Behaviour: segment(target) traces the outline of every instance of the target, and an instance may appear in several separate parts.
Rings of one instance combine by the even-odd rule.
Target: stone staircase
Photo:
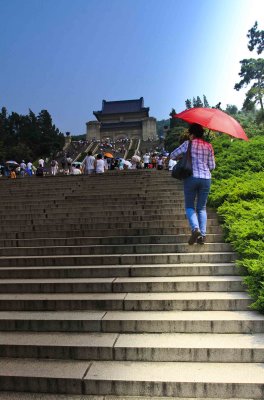
[[[224,243],[215,212],[209,211],[207,244],[203,246],[188,246],[189,229],[184,214],[181,184],[172,179],[167,171],[136,171],[109,172],[101,176],[69,176],[37,178],[1,182],[0,239],[0,400],[63,400],[172,399],[264,399],[264,316],[249,310],[250,301],[234,263],[236,256],[229,244]]]

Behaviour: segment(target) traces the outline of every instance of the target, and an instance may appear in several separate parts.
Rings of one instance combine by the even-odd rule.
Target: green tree
[[[252,102],[255,104],[260,104],[262,112],[263,110],[264,83],[264,59],[261,58],[257,59],[250,58],[252,59],[244,59],[240,61],[241,65],[241,70],[239,75],[242,79],[236,84],[234,88],[238,91],[242,88],[251,84],[252,85],[246,94],[245,102]]]
[[[236,115],[238,113],[238,109],[236,105],[227,104],[226,109],[225,111],[229,114],[232,115]]]
[[[192,103],[191,99],[187,99],[185,102],[186,109],[188,109],[192,108]]]
[[[209,103],[205,95],[203,95],[203,106],[206,108],[210,108]]]
[[[170,129],[174,128],[176,125],[177,127],[178,121],[176,118],[172,118],[174,117],[172,116],[176,114],[176,111],[173,107],[172,109],[169,115],[170,115]]]
[[[21,162],[21,158],[35,160],[41,156],[49,157],[51,154],[61,150],[64,144],[64,136],[52,123],[51,117],[47,110],[42,110],[37,117],[30,109],[28,115],[20,115],[13,111],[9,116],[6,109],[4,106],[0,113],[0,156],[1,160],[11,158]]]
[[[200,97],[199,96],[195,97],[197,98],[193,97],[193,107],[197,108],[199,107],[203,107],[203,104]]]
[[[177,126],[170,130],[167,134],[164,141],[164,145],[166,149],[168,152],[172,152],[175,148],[179,146],[179,144],[183,142],[184,140],[184,138],[187,134],[187,130],[185,126]]]
[[[256,48],[255,47],[257,48],[257,53],[260,54],[261,54],[264,49],[264,32],[262,29],[261,31],[257,29],[258,27],[258,25],[257,20],[254,25],[248,32],[247,36],[249,39],[248,48],[251,52],[252,51]]]
[[[40,155],[47,156],[55,153],[60,150],[63,145],[64,141],[64,137],[55,126],[52,122],[52,118],[47,110],[42,110],[37,117],[38,124],[40,131],[40,135],[41,139],[40,144],[38,150]]]

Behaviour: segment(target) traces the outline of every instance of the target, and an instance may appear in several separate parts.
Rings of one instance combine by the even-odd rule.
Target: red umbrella
[[[210,108],[192,108],[182,112],[178,114],[173,115],[173,118],[179,118],[189,123],[196,123],[201,125],[212,130],[222,132],[230,135],[234,137],[242,139],[247,141],[249,140],[240,124],[233,118],[224,112],[218,109]]]

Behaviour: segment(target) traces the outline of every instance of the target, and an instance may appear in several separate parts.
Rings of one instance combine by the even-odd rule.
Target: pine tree
[[[186,109],[188,109],[192,108],[192,104],[191,99],[188,99],[185,101]]]
[[[197,95],[196,105],[197,103],[196,107],[203,107],[203,102],[202,102],[200,97],[198,96]]]
[[[264,30],[257,30],[258,26],[257,20],[254,25],[248,32],[247,36],[249,39],[248,48],[251,52],[252,51],[257,47],[257,54],[261,54],[264,49]]]
[[[206,108],[210,108],[209,104],[205,95],[203,95],[203,106]]]

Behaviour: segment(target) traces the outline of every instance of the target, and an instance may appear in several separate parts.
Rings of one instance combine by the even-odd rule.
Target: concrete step
[[[155,201],[160,200],[167,199],[169,194],[173,196],[175,200],[182,201],[183,199],[183,193],[175,191],[168,191],[170,190],[159,192],[155,191],[147,193],[139,193],[139,188],[134,191],[124,191],[121,193],[115,193],[113,194],[108,192],[106,197],[102,191],[98,191],[88,192],[81,194],[76,193],[74,194],[65,194],[65,200],[72,202],[77,202],[85,200],[90,201],[94,198],[98,199],[98,201],[103,203],[106,199],[106,203],[115,202],[120,202],[120,196],[125,201],[131,201],[131,202],[139,200],[140,201],[151,201],[155,195]]]
[[[111,229],[116,231],[119,229],[147,228],[149,229],[173,227],[178,228],[188,228],[188,224],[186,219],[176,220],[167,217],[161,220],[157,220],[137,221],[131,220],[116,222],[109,222],[108,219],[100,219],[92,221],[93,220],[84,218],[79,220],[77,219],[63,219],[61,220],[57,219],[53,221],[51,220],[45,220],[45,223],[40,221],[34,220],[25,221],[21,226],[15,221],[12,223],[7,221],[1,230],[3,233],[8,232],[27,232],[34,231],[49,232],[53,230],[63,231],[68,230],[77,230],[81,231],[87,229],[93,231],[97,229],[107,230]],[[214,226],[218,227],[218,223],[216,219],[208,219],[208,230],[210,233],[210,228]]]
[[[88,215],[83,215],[79,217],[74,217],[60,218],[57,216],[52,219],[44,218],[39,220],[38,218],[34,219],[28,219],[27,217],[23,217],[19,220],[7,219],[4,223],[8,225],[17,225],[19,221],[23,226],[28,225],[36,225],[34,226],[53,224],[57,225],[62,223],[67,225],[78,224],[91,224],[95,223],[108,225],[113,224],[114,227],[118,227],[119,224],[120,227],[125,226],[129,224],[137,223],[140,225],[146,223],[150,224],[154,222],[157,224],[168,223],[170,220],[170,227],[172,223],[179,225],[179,226],[186,225],[187,221],[184,215],[179,216],[174,218],[170,214],[164,215],[150,215],[138,216],[134,215],[126,216],[124,221],[124,216],[114,217],[107,217],[101,216],[98,212],[98,215],[92,217]],[[208,218],[207,223],[208,226],[214,225],[218,225],[218,220],[214,217],[212,218]]]
[[[136,227],[132,228],[121,228],[113,229],[115,228],[107,229],[106,227],[101,229],[96,228],[92,229],[86,225],[82,228],[75,228],[71,226],[60,226],[58,225],[54,226],[50,225],[48,229],[48,235],[53,238],[58,237],[86,237],[103,236],[107,237],[118,236],[141,236],[145,235],[149,236],[154,235],[190,235],[190,230],[187,226],[183,227],[171,227],[167,226],[163,228],[157,227],[140,228]],[[17,231],[14,229],[8,232],[0,231],[0,239],[22,239],[41,238],[47,236],[45,228],[41,230],[34,230],[29,227],[30,230],[25,230]],[[221,234],[222,230],[220,226],[212,226],[208,228],[208,234]]]
[[[206,243],[204,246],[196,245],[191,248],[188,244],[157,244],[159,243],[153,244],[138,243],[136,244],[122,244],[112,245],[108,244],[98,245],[93,244],[89,245],[59,246],[20,247],[0,247],[0,253],[2,257],[17,256],[42,256],[65,255],[91,255],[120,254],[133,254],[172,253],[188,253],[191,251],[199,253],[208,253],[212,252],[216,253],[225,252],[231,252],[232,250],[230,244],[224,243]]]
[[[65,180],[64,182],[43,180],[43,182],[38,182],[35,180],[34,182],[24,181],[22,182],[17,180],[15,185],[11,186],[5,182],[5,187],[0,188],[1,193],[15,193],[19,192],[26,193],[31,189],[33,193],[38,191],[41,192],[45,192],[45,188],[52,190],[58,188],[58,191],[64,189],[68,192],[96,190],[109,192],[113,185],[114,184],[117,193],[122,193],[122,188],[129,190],[140,189],[143,191],[151,191],[156,188],[163,189],[171,188],[173,190],[183,191],[183,184],[179,182],[173,182],[164,176],[164,179],[153,179],[153,177],[147,179],[138,176],[131,179],[127,178],[123,179],[113,178],[108,175],[105,179],[99,179],[96,177],[92,180],[84,180],[78,182],[74,180]]]
[[[21,211],[25,204],[25,210],[40,210],[49,208],[53,209],[57,208],[61,210],[68,210],[72,209],[71,206],[78,210],[83,208],[88,209],[88,208],[96,210],[97,209],[99,210],[105,208],[106,210],[115,209],[119,209],[124,211],[129,208],[130,204],[135,210],[137,208],[142,209],[159,208],[161,204],[167,207],[178,209],[183,209],[183,200],[177,199],[167,201],[162,199],[151,200],[139,199],[141,200],[128,201],[122,200],[114,202],[110,200],[99,200],[93,205],[94,198],[91,200],[85,199],[74,202],[66,199],[62,201],[56,200],[48,201],[48,200],[44,202],[39,200],[31,201],[28,206],[25,202],[21,204],[6,202],[1,204],[6,208],[4,209],[10,210]]]
[[[7,311],[0,311],[0,331],[65,332],[97,332],[120,333],[193,333],[249,334],[264,333],[264,316],[256,312],[250,311],[152,311],[145,312],[143,311],[97,311],[93,310],[89,311],[14,311],[11,310]]]
[[[85,195],[81,196],[69,197],[66,192],[64,195],[56,196],[56,193],[52,196],[40,198],[41,194],[37,193],[33,199],[24,197],[21,198],[21,193],[16,194],[20,196],[20,202],[18,205],[15,200],[10,199],[10,196],[17,196],[15,195],[9,195],[9,198],[3,200],[4,205],[10,208],[12,207],[16,213],[21,210],[23,204],[27,210],[34,209],[38,211],[43,209],[47,209],[50,204],[52,208],[70,209],[71,204],[78,208],[88,208],[93,209],[100,208],[100,205],[106,204],[108,209],[118,205],[122,206],[130,204],[134,209],[137,206],[141,205],[147,208],[151,208],[155,205],[158,206],[162,203],[165,208],[170,208],[177,207],[183,208],[183,195],[178,196],[170,191],[162,196],[151,194],[144,196],[134,196],[128,193],[127,197],[124,197],[122,193],[115,198],[102,197],[98,196],[94,193],[90,194],[90,196]],[[96,204],[92,203],[95,197],[98,200]]]
[[[263,399],[264,387],[264,367],[263,363],[203,363],[159,362],[146,363],[142,362],[109,362],[93,362],[88,372],[85,377],[85,393],[94,394],[101,394],[124,395],[129,392],[131,395],[166,396],[190,396],[188,397],[203,396],[205,392],[207,396],[238,397],[244,398],[250,396],[257,399]]]
[[[207,277],[197,276],[186,276],[184,277],[147,277],[87,278],[40,279],[0,279],[0,293],[84,293],[107,293],[138,292],[142,293],[147,292],[214,292],[237,292],[245,290],[240,276],[211,276]]]
[[[104,395],[114,395],[121,396],[129,394],[136,396],[169,396],[202,397],[206,391],[207,397],[240,398],[246,398],[263,399],[264,387],[264,363],[202,363],[160,362],[88,361],[43,360],[27,359],[29,360],[6,358],[0,366],[0,385],[3,390],[36,391],[51,393],[89,394]]]
[[[90,204],[85,202],[81,202],[74,204],[74,209],[78,212],[120,212],[124,212],[131,211],[136,213],[138,211],[143,211],[151,213],[157,213],[160,211],[159,208],[160,202],[157,201],[150,204],[147,202],[140,204],[130,203],[129,206],[126,202],[118,203],[110,203],[102,207],[102,204],[98,203],[91,202]],[[39,212],[48,213],[53,213],[60,212],[69,213],[73,211],[72,204],[73,203],[67,202],[58,203],[56,201],[48,202],[36,204],[29,203],[9,205],[9,204],[5,206],[4,210],[0,211],[1,215],[5,215],[7,210],[11,210],[16,214],[20,214],[26,211],[28,213],[41,213]],[[185,208],[184,207],[183,202],[173,201],[162,201],[162,209],[167,210],[174,210],[175,212],[179,211],[184,213]]]
[[[87,192],[96,191],[102,195],[102,189],[106,189],[107,193],[113,186],[113,181],[107,179],[104,183],[97,181],[91,182],[86,182],[78,183],[68,184],[69,182],[60,183],[56,184],[55,182],[46,182],[42,185],[33,185],[25,183],[25,185],[13,187],[6,187],[6,190],[0,190],[3,195],[7,194],[16,194],[18,191],[24,195],[30,197],[28,190],[30,188],[32,194],[40,194],[45,196],[46,194],[53,193],[54,194],[67,191],[67,193],[87,194]],[[181,185],[177,185],[171,184],[168,180],[167,182],[157,181],[153,181],[151,187],[148,182],[144,182],[144,179],[135,179],[131,182],[122,182],[122,187],[117,185],[114,193],[108,193],[110,194],[122,194],[125,192],[150,193],[156,191],[156,187],[161,191],[167,191],[169,190],[179,192],[181,191],[182,187]],[[46,190],[48,187],[48,191]]]
[[[12,392],[0,392],[0,400],[150,400],[149,395],[148,397],[142,396],[115,396],[109,395],[104,396],[88,395],[84,395],[50,394],[39,393],[19,392]],[[222,398],[203,398],[199,397],[194,398],[172,397],[156,397],[151,396],[151,400],[227,400]],[[245,400],[253,400],[252,398],[250,399],[242,399]],[[236,397],[236,399],[232,398],[231,400],[238,400]]]
[[[91,193],[88,195],[80,195],[82,196],[75,195],[75,196],[66,194],[58,195],[51,194],[50,196],[44,196],[40,201],[40,198],[36,197],[30,200],[30,204],[35,205],[39,205],[43,208],[43,204],[59,204],[64,201],[69,204],[78,205],[83,202],[92,203],[96,197],[97,204],[105,205],[118,204],[129,204],[133,203],[138,205],[141,204],[149,205],[154,204],[158,205],[160,203],[167,200],[168,196],[174,195],[168,193],[160,194],[153,200],[153,194],[145,195],[134,195],[129,193],[120,195],[106,197],[95,193]],[[1,199],[1,204],[10,206],[16,206],[16,202],[8,197]],[[167,204],[178,204],[183,202],[183,195],[178,195],[174,194],[175,198],[172,202],[167,202]],[[20,203],[25,203],[29,202],[30,196],[29,198],[20,196]],[[120,200],[120,196],[121,198],[123,201]]]
[[[90,219],[91,221],[96,220],[107,219],[111,222],[112,221],[118,222],[124,220],[124,218],[130,221],[150,221],[154,219],[157,220],[166,220],[169,216],[175,220],[179,220],[186,219],[183,210],[177,210],[172,208],[166,210],[162,213],[152,213],[151,210],[143,211],[145,210],[139,210],[139,212],[133,211],[117,211],[119,210],[101,212],[98,210],[88,211],[90,210],[82,211],[84,210],[73,212],[64,212],[56,209],[54,212],[45,212],[38,213],[26,212],[22,210],[20,214],[4,215],[0,216],[0,221],[3,223],[12,223],[16,222],[23,223],[29,220],[31,221],[40,220],[44,223],[47,220],[57,219],[59,220],[63,219],[70,220]],[[208,213],[208,220],[217,219],[216,215],[212,213]]]
[[[111,208],[105,209],[100,209],[100,207],[86,207],[82,206],[73,208],[75,210],[68,208],[54,207],[39,209],[33,209],[33,210],[25,208],[20,210],[14,210],[11,215],[6,214],[6,210],[1,212],[0,213],[0,220],[4,221],[8,219],[13,220],[18,220],[24,217],[32,219],[33,218],[52,218],[57,216],[61,218],[67,218],[73,215],[80,217],[85,215],[92,216],[96,216],[100,213],[100,216],[110,217],[117,216],[138,216],[155,215],[159,216],[166,215],[183,216],[183,207],[179,208],[174,206],[168,205],[163,205],[162,209],[156,209],[158,208],[153,206],[150,208],[138,208],[132,207],[125,209],[125,207],[121,207],[124,209]],[[217,217],[217,214],[213,210],[208,210],[207,215],[210,217]]]
[[[119,183],[109,177],[103,182],[96,179],[92,182],[91,181],[73,182],[63,182],[59,183],[53,182],[44,182],[42,185],[32,184],[25,182],[25,186],[23,185],[10,187],[6,187],[6,190],[0,190],[3,193],[16,193],[18,190],[27,196],[29,187],[32,189],[32,193],[47,193],[46,188],[49,189],[48,193],[52,191],[56,194],[56,187],[58,192],[62,191],[65,187],[69,193],[87,193],[87,191],[99,191],[102,195],[103,189],[107,189],[107,193],[113,187],[113,183]],[[156,187],[158,187],[160,191],[165,190],[182,191],[182,184],[178,185],[173,184],[169,181],[156,180],[146,180],[137,178],[132,180],[121,180],[122,188],[118,185],[116,186],[116,190],[109,193],[114,195],[115,193],[120,194],[130,191],[140,191],[140,193],[154,192]],[[150,181],[153,185],[149,185]]]
[[[194,333],[190,334],[180,333],[138,334],[96,333],[65,333],[57,332],[53,333],[25,332],[0,332],[0,357],[15,358],[62,359],[115,361],[153,361],[198,362],[238,362],[253,363],[264,362],[264,334],[254,334],[254,341],[251,334],[202,334]]]
[[[3,311],[11,310],[16,311],[37,311],[41,310],[45,311],[64,310],[115,310],[138,311],[165,311],[174,310],[189,311],[202,310],[206,311],[247,310],[252,301],[245,292],[185,292],[173,293],[167,292],[145,293],[71,293],[12,293],[0,294],[0,310]]]
[[[45,188],[52,190],[61,190],[65,188],[70,192],[92,190],[107,189],[108,192],[113,187],[113,183],[116,183],[116,193],[122,193],[123,188],[131,190],[139,188],[143,191],[153,191],[155,187],[162,189],[182,190],[183,188],[183,184],[179,182],[174,183],[170,180],[164,177],[164,180],[160,179],[147,179],[138,176],[131,179],[118,179],[116,176],[113,180],[109,175],[107,178],[99,181],[97,177],[92,181],[90,179],[77,182],[73,180],[61,182],[57,181],[49,181],[46,179],[42,182],[33,181],[29,182],[24,180],[23,183],[17,180],[17,184],[13,186],[6,184],[5,188],[0,188],[0,193],[15,193],[18,191],[27,194],[29,188],[34,193],[39,191],[45,193]],[[122,188],[119,186],[122,185]]]
[[[27,239],[0,239],[0,248],[16,247],[61,246],[105,245],[141,244],[176,244],[180,243],[187,244],[190,235],[158,235],[154,236],[127,236],[99,237],[61,237],[57,238],[47,237]],[[223,243],[223,234],[207,234],[206,243]]]
[[[116,265],[139,264],[150,264],[199,263],[227,263],[235,261],[237,257],[234,252],[201,252],[186,253],[172,253],[132,254],[119,254],[91,255],[62,255],[54,256],[12,256],[0,257],[0,267],[7,267],[44,266],[60,266],[99,265]]]
[[[117,266],[113,265],[105,266],[82,266],[76,267],[70,266],[44,267],[0,267],[0,279],[18,279],[22,278],[26,279],[39,278],[72,278],[123,277],[121,276],[128,277],[165,276],[194,276],[229,275],[239,275],[239,271],[234,263],[222,263],[206,264],[179,264],[135,265],[123,265]]]
[[[114,197],[118,194],[124,194],[128,193],[142,195],[154,193],[156,189],[154,188],[157,186],[159,190],[158,195],[170,191],[179,195],[182,192],[179,187],[174,186],[159,182],[154,182],[152,187],[139,180],[140,181],[135,181],[133,186],[128,183],[122,182],[122,188],[117,187],[115,191],[108,191],[114,186],[109,183],[105,182],[103,186],[100,182],[91,185],[87,184],[83,185],[59,185],[56,192],[56,185],[49,184],[39,187],[31,186],[31,193],[34,195],[38,193],[45,197],[51,194],[55,195],[65,193],[65,188],[68,195],[90,195],[92,191],[101,196],[103,193],[102,189],[106,189],[109,195]],[[2,195],[6,198],[8,195],[15,194],[18,190],[25,197],[30,197],[30,193],[24,189],[26,187],[21,187],[16,189],[14,188],[7,189],[6,191],[2,191]],[[50,189],[47,191],[46,189]]]

